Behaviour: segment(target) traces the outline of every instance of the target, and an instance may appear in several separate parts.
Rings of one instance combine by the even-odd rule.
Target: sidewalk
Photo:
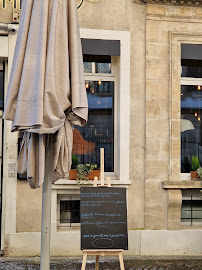
[[[202,258],[198,257],[183,257],[183,259],[180,257],[155,258],[153,257],[142,258],[136,257],[124,257],[125,270],[202,270]],[[40,257],[28,258],[16,258],[0,257],[0,270],[40,270]],[[70,257],[62,258],[56,257],[51,259],[51,270],[81,270],[82,258],[80,257]],[[104,257],[100,259],[99,270],[107,270],[111,269],[116,270],[120,270],[118,258],[112,257]],[[95,261],[93,257],[89,257],[87,261],[87,265],[86,270],[95,270]]]

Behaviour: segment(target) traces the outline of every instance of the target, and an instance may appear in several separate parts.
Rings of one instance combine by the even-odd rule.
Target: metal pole
[[[41,230],[41,249],[40,266],[40,270],[50,270],[50,242],[51,220],[51,198],[52,176],[52,166],[51,168],[52,160],[52,137],[50,134],[50,139],[48,143],[46,152],[45,169],[45,176],[43,185],[42,198],[42,209]]]

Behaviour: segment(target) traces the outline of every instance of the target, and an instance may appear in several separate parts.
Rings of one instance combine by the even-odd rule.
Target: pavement
[[[202,270],[202,257],[124,257],[125,270]],[[24,258],[18,258],[0,257],[0,270],[40,270],[40,257]],[[63,258],[57,257],[52,257],[50,270],[80,270],[82,263],[82,257],[67,257]],[[111,269],[116,270],[120,270],[118,258],[110,256],[112,257],[101,257],[99,264],[99,270],[107,270]],[[87,260],[86,270],[95,270],[95,258],[90,256]]]

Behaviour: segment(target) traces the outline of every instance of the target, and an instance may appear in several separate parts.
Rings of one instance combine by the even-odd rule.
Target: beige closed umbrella
[[[19,29],[15,51],[9,82],[4,114],[4,119],[12,121],[12,131],[24,131],[24,135],[18,161],[18,173],[27,173],[27,178],[32,188],[38,188],[44,181],[43,190],[43,201],[46,200],[46,206],[42,205],[42,230],[47,226],[43,224],[45,215],[49,220],[50,212],[50,203],[51,183],[59,178],[66,177],[71,165],[72,147],[73,141],[72,128],[74,124],[81,125],[86,124],[88,112],[87,98],[84,81],[82,56],[76,0],[24,0],[22,6]],[[48,269],[41,258],[41,269]],[[48,200],[44,199],[48,192]],[[43,242],[41,251],[43,253]],[[48,235],[45,229],[44,234]]]

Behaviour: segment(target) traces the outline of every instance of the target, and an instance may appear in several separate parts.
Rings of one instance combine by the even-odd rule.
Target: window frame
[[[115,57],[116,65],[116,71],[115,75],[116,79],[115,84],[116,90],[115,99],[117,111],[114,113],[118,116],[115,117],[114,128],[114,134],[118,137],[114,139],[117,141],[117,147],[115,147],[114,152],[115,157],[114,161],[114,165],[116,169],[114,175],[110,175],[110,173],[105,173],[105,177],[110,176],[112,185],[122,185],[126,187],[131,183],[129,176],[129,164],[130,142],[130,31],[116,31],[110,30],[90,29],[80,28],[80,34],[81,38],[92,39],[115,40],[120,41],[120,57]],[[53,184],[56,185],[60,185],[61,188],[63,184],[64,185],[69,185],[69,186],[77,184],[75,180],[64,179],[60,179]]]
[[[106,30],[90,29],[80,28],[80,34],[81,38],[93,39],[114,40],[120,40],[120,57],[114,57],[116,66],[115,73],[116,80],[115,83],[115,107],[116,107],[114,123],[114,133],[116,144],[114,147],[114,165],[115,171],[114,175],[106,174],[104,176],[111,176],[112,184],[130,184],[129,175],[129,157],[130,135],[130,31],[118,31]]]
[[[169,113],[170,127],[169,131],[170,137],[169,160],[169,171],[168,180],[171,181],[187,180],[191,180],[190,173],[181,173],[181,141],[180,130],[181,108],[181,74],[181,44],[202,44],[202,40],[201,33],[192,33],[192,34],[185,32],[169,32],[170,56],[170,65],[169,88],[169,101],[170,109]]]
[[[202,78],[186,77],[181,77],[180,82],[180,89],[182,85],[183,86],[196,86],[200,85],[201,87],[202,83]],[[181,180],[190,180],[191,178],[191,177],[190,173],[181,173]],[[180,76],[182,73],[182,66],[181,68],[181,72]],[[181,110],[181,106],[180,104],[180,108]],[[180,138],[181,140],[181,136],[180,134]],[[192,44],[191,41],[190,44]],[[181,111],[180,114],[181,116]],[[181,157],[180,160],[181,162]],[[201,45],[202,47],[202,44]],[[180,103],[181,105],[181,102]]]
[[[76,229],[80,228],[80,223],[62,223],[60,221],[60,202],[62,201],[79,200],[80,202],[80,194],[58,194],[57,197],[57,231],[62,231],[70,229]],[[71,226],[69,225],[71,224]]]

